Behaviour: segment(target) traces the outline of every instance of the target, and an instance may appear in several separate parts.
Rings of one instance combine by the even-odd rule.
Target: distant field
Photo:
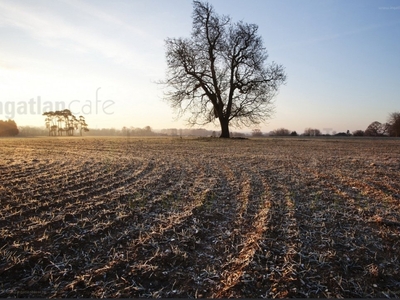
[[[0,139],[0,297],[274,297],[400,297],[400,140],[330,139],[257,139],[241,140],[158,138],[69,138]]]

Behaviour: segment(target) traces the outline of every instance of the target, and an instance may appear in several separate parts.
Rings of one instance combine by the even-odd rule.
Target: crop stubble
[[[33,139],[2,139],[0,151],[0,197],[2,206],[0,216],[0,296],[45,297],[360,297],[400,297],[399,255],[400,251],[400,140],[328,139],[278,139],[232,140],[207,139],[37,138]]]

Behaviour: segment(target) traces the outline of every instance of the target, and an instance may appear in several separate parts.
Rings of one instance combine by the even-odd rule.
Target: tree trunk
[[[221,133],[220,138],[230,138],[229,125],[229,121],[222,118],[220,118],[219,121],[220,121],[221,129]]]

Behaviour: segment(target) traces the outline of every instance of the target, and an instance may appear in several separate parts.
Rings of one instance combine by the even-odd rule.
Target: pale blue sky
[[[51,108],[56,109],[56,100],[77,114],[83,114],[91,127],[151,126],[156,129],[167,128],[184,128],[184,119],[175,121],[172,109],[162,100],[164,88],[154,82],[164,79],[166,69],[164,40],[168,37],[189,37],[191,32],[192,2],[187,0],[138,0],[90,1],[56,0],[38,1],[0,0],[0,119],[11,117],[20,125],[44,125],[42,112]],[[283,127],[301,132],[307,127],[319,128],[323,133],[325,127],[338,131],[364,129],[373,121],[385,122],[389,113],[400,110],[400,1],[361,1],[279,0],[209,0],[218,13],[230,15],[235,22],[241,20],[259,25],[259,32],[269,53],[269,59],[285,66],[288,78],[275,100],[276,112],[270,122],[258,126],[264,132]]]

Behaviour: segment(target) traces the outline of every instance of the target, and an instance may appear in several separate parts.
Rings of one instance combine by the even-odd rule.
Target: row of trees
[[[220,135],[222,133],[219,131],[209,130],[202,128],[183,128],[185,129],[179,128],[180,129],[174,128],[170,128],[166,129],[163,129],[160,131],[161,135],[174,136],[189,136],[210,137],[216,137]],[[244,133],[236,132],[232,132],[230,133],[232,137],[244,137],[245,135]]]
[[[400,137],[400,113],[398,112],[393,112],[395,113],[391,113],[386,123],[381,123],[377,121],[372,122],[367,128],[364,132],[362,130],[358,130],[353,133],[354,135],[361,136],[383,136]]]
[[[208,130],[203,128],[170,128],[154,131],[150,126],[146,126],[142,128],[130,127],[125,126],[121,129],[109,128],[95,129],[91,129],[89,135],[94,136],[123,136],[127,137],[144,136],[169,136],[173,137],[180,136],[189,136],[210,137],[214,137],[218,136],[222,133],[219,131]],[[236,137],[242,137],[246,136],[246,134],[238,132],[231,132],[231,136]]]
[[[82,136],[83,131],[89,131],[88,126],[83,115],[78,118],[73,115],[69,109],[65,109],[61,111],[54,111],[56,112],[51,111],[43,113],[44,116],[46,116],[45,123],[46,127],[48,130],[49,136],[62,136],[64,132],[68,136],[72,136],[74,133],[74,131],[79,129],[80,135]]]
[[[299,136],[299,134],[295,131],[291,131],[285,128],[280,128],[272,131],[266,134],[265,134],[259,129],[253,129],[251,134],[253,137],[272,136]],[[308,128],[307,127],[301,135],[304,136],[318,136],[322,135],[319,129]]]
[[[120,129],[112,128],[103,128],[95,129],[91,128],[87,135],[92,136],[122,136],[126,137],[145,136],[169,136],[173,137],[180,136],[184,136],[215,137],[220,135],[220,131],[209,130],[202,128],[172,128],[157,130],[153,130],[150,126],[146,126],[142,128],[132,127],[128,127],[124,126],[124,127]],[[19,130],[19,136],[42,136],[50,133],[49,132],[49,129],[44,127],[24,126],[21,126],[16,129]],[[237,132],[231,132],[231,136],[236,137],[244,137],[247,135],[245,133]],[[49,134],[54,134],[54,131]],[[58,130],[55,131],[58,133]]]
[[[381,137],[385,136],[396,137],[400,137],[400,112],[395,112],[390,114],[386,123],[381,123],[377,121],[372,122],[367,128],[366,130],[357,130],[351,133],[348,129],[347,132],[332,133],[335,136],[360,136]],[[262,133],[260,129],[253,129],[252,136],[256,137],[269,136],[296,136],[298,135],[296,131],[290,131],[285,128],[280,128],[270,132],[267,134]],[[304,136],[319,136],[323,135],[328,136],[331,134],[322,134],[319,129],[311,128],[306,128],[301,135]]]
[[[127,137],[134,136],[152,136],[159,135],[155,132],[154,132],[150,126],[146,126],[143,128],[128,127],[124,126],[122,129],[110,128],[92,128],[90,129],[90,133],[87,135],[94,136],[123,136]]]
[[[44,136],[48,134],[48,130],[44,127],[28,126],[20,126],[18,127],[19,131],[19,135],[17,135],[23,137],[36,136]]]
[[[18,135],[19,131],[16,122],[13,120],[5,120],[7,121],[0,120],[0,136],[3,137],[9,137]]]

